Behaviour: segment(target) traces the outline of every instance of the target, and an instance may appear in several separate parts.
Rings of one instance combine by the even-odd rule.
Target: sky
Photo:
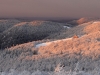
[[[51,18],[72,18],[87,17],[100,17],[100,0],[0,0],[0,17],[7,17],[5,18],[16,17],[18,18],[23,17],[36,17]]]

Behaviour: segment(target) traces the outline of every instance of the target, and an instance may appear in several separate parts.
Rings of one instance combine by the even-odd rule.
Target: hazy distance
[[[88,17],[100,17],[100,0],[0,0],[0,17],[5,18],[17,18],[26,17],[45,18],[63,18],[61,19],[66,18],[73,18]]]

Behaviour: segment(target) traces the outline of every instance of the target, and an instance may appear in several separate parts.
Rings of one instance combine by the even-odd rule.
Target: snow
[[[54,41],[42,43],[36,45],[35,48],[38,48],[42,46],[47,46],[53,43],[57,43],[63,41],[71,40],[73,38],[65,38],[67,39],[63,39]]]
[[[70,29],[69,28],[71,27],[65,26],[62,27]]]
[[[98,23],[100,23],[100,21],[97,21],[93,22],[93,24]]]
[[[36,48],[38,48],[42,46],[46,46],[48,44],[44,43],[40,43],[42,44],[38,44],[37,43]]]

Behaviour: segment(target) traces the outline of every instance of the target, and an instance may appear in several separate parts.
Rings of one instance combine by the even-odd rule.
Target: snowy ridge
[[[38,44],[34,47],[38,48],[42,46],[47,46],[51,44],[56,43],[63,41],[71,40],[73,38],[65,38],[67,39],[63,39],[54,41],[43,43]]]
[[[100,21],[97,21],[93,22],[93,24],[98,23],[100,23]]]

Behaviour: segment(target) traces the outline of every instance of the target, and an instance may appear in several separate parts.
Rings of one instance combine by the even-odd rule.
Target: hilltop
[[[97,73],[99,73],[100,68],[99,64],[100,60],[100,21],[98,20],[93,20],[77,25],[73,26],[67,23],[59,23],[47,21],[38,21],[26,22],[22,22],[18,21],[17,24],[13,25],[2,32],[1,33],[1,42],[6,42],[1,44],[3,47],[4,45],[4,49],[0,50],[0,63],[2,63],[0,66],[0,71],[8,71],[11,69],[13,69],[17,71],[23,71],[25,70],[31,73],[34,71],[38,70],[42,72],[43,71],[48,72],[52,72],[59,71],[55,68],[57,68],[57,65],[61,64],[59,68],[62,66],[63,66],[63,68],[64,72],[61,69],[61,72],[65,73],[65,75],[67,71],[69,73],[71,69],[72,74],[73,73],[79,73],[84,75],[85,73],[95,75],[95,71]],[[42,38],[41,36],[44,36],[45,34],[46,36]],[[16,37],[19,37],[19,39],[16,39]],[[15,43],[18,41],[20,43]],[[26,39],[29,39],[27,42]],[[23,43],[23,39],[25,40]],[[31,41],[30,39],[31,37]]]

